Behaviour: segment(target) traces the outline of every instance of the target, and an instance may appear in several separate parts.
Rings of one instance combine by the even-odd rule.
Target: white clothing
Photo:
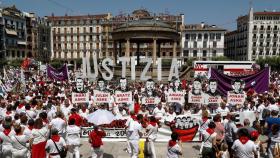
[[[153,112],[153,116],[154,114],[155,118],[159,118],[162,119],[164,116],[166,112],[165,111],[163,108],[159,109],[160,108],[156,107]]]
[[[15,133],[14,131],[11,131],[8,135],[7,137],[3,132],[0,132],[0,138],[2,141],[2,156],[6,158],[12,158],[12,143],[11,136],[16,134]]]
[[[33,129],[31,133],[32,133],[33,143],[33,144],[37,144],[43,142],[45,142],[47,140],[49,133],[49,131],[47,127],[44,127],[40,129]]]
[[[172,147],[168,147],[167,156],[167,158],[179,158],[179,154],[177,154],[182,152],[182,151],[181,147],[177,144]]]
[[[176,114],[174,111],[171,115],[169,112],[165,115],[165,121],[170,122],[171,122],[175,119],[176,115]]]
[[[259,120],[263,120],[262,113],[263,115],[263,111],[265,107],[263,104],[260,104],[257,109],[258,115]]]
[[[56,128],[57,129],[59,134],[61,134],[65,133],[66,124],[65,120],[62,119],[58,117],[54,119],[50,122],[50,125],[52,125],[52,128]]]
[[[279,111],[279,107],[275,104],[270,104],[268,107],[269,110],[271,111],[275,110],[273,111]]]
[[[25,112],[29,120],[30,119],[35,119],[37,115],[34,111],[30,110],[26,110]]]
[[[66,141],[68,145],[80,145],[80,131],[81,131],[80,127],[79,127],[75,125],[70,125],[66,127]]]
[[[26,126],[23,132],[23,134],[27,136],[29,138],[31,138],[32,134],[32,130],[34,129],[31,130],[27,127]]]
[[[203,135],[203,143],[204,141],[203,146],[208,148],[212,148],[212,147],[213,143],[212,145],[213,140],[217,135],[217,133],[215,132],[210,135],[205,129],[202,133]]]
[[[227,108],[229,107],[226,107],[223,109],[219,106],[217,110],[216,111],[217,113],[226,114],[229,112],[231,111]]]
[[[139,132],[143,131],[142,130],[142,126],[139,122],[138,124],[138,121],[133,121],[135,120],[131,119],[128,126],[128,139],[131,140],[135,140],[139,141],[140,137]]]
[[[58,150],[57,150],[55,145],[52,139],[49,139],[47,142],[45,147],[46,151],[48,151],[49,154],[59,153]],[[61,151],[62,148],[66,146],[66,142],[65,141],[61,136],[58,142],[55,142],[59,150]],[[59,154],[58,156],[60,157]],[[53,155],[52,157],[54,157]]]
[[[26,135],[21,135],[19,136],[15,135],[11,137],[12,143],[13,148],[12,151],[13,158],[27,158],[28,151],[27,147],[27,143],[29,139]]]
[[[242,144],[239,139],[238,139],[234,141],[232,148],[232,150],[234,150],[237,157],[242,158],[254,158],[254,152],[257,152],[256,146],[253,141],[249,140],[246,144]]]
[[[157,137],[158,129],[158,125],[154,126],[150,124],[149,124],[146,129],[148,130],[148,134],[147,135],[149,139],[150,140],[155,141]]]
[[[131,158],[138,158],[139,150],[139,140],[129,140],[129,147],[131,151]]]
[[[81,111],[83,110],[81,108],[79,111],[79,114],[82,118],[87,119],[88,113],[89,115],[89,110],[87,108],[85,112]]]

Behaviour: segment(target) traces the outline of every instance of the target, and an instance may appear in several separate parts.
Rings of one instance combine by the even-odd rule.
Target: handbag
[[[56,143],[52,140],[61,158],[66,158],[67,155],[67,151],[63,146],[61,150],[60,151]]]
[[[149,141],[145,141],[144,148],[144,155],[147,156],[152,156],[153,152],[152,154],[151,146],[151,142]]]

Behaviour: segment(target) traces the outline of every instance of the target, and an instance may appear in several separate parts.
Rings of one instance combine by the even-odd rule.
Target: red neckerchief
[[[150,122],[151,125],[155,127],[157,124],[157,122]]]
[[[85,113],[86,111],[86,109],[82,109],[82,112]]]
[[[208,128],[206,130],[210,135],[214,133],[214,129]]]
[[[29,131],[30,130],[33,130],[33,126],[28,126]]]
[[[13,112],[10,111],[6,111],[6,114],[9,115]]]
[[[19,104],[18,108],[20,109],[25,105],[22,103],[20,104]]]
[[[60,136],[58,135],[52,135],[51,138],[54,142],[58,142],[60,140]]]
[[[131,118],[134,120],[136,120],[136,116],[135,115],[131,115]]]
[[[43,119],[43,122],[47,124],[50,122],[46,119]]]
[[[249,140],[249,138],[245,136],[240,137],[239,139],[242,144],[246,144]]]
[[[208,117],[204,117],[203,119],[202,117],[203,122],[206,122],[208,119]]]
[[[7,136],[8,136],[11,131],[11,129],[4,129],[3,133]]]
[[[168,144],[169,147],[172,147],[176,145],[178,143],[176,141],[170,140]]]

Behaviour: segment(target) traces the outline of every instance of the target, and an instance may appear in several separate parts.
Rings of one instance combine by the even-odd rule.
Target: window
[[[192,40],[196,40],[196,34],[191,34],[191,38]]]
[[[254,30],[257,30],[257,26],[255,24],[254,26]]]
[[[197,50],[193,50],[193,57],[197,57]]]
[[[184,50],[183,55],[185,56],[183,57],[188,57],[189,55],[189,50]],[[165,52],[164,51],[164,53],[165,53]]]
[[[260,42],[259,46],[260,44],[261,48],[263,46],[263,42]]]
[[[274,30],[277,30],[277,25],[275,25],[274,28]]]
[[[208,40],[208,34],[206,32],[204,35],[204,40]]]
[[[256,55],[256,51],[254,50],[253,49],[252,55]]]
[[[253,42],[253,46],[255,47],[256,46],[256,42]]]
[[[203,41],[203,48],[207,48],[207,41]]]
[[[277,34],[274,34],[274,38],[277,38]]]
[[[261,24],[260,30],[264,30],[264,26],[262,25]]]
[[[86,33],[86,27],[84,27],[83,30],[84,33]]]
[[[271,26],[269,26],[268,25],[267,30],[271,30]]]
[[[273,47],[276,47],[276,42],[274,42],[273,45]]]
[[[221,39],[221,33],[217,33],[216,35],[216,39],[219,40]]]
[[[269,55],[269,51],[267,49],[266,54],[267,55]]]
[[[202,38],[202,34],[198,34],[198,40],[201,40]]]
[[[193,48],[197,48],[197,43],[196,40],[193,44]]]
[[[257,35],[255,34],[254,33],[253,38],[257,38]]]
[[[260,34],[260,38],[263,38],[264,37],[263,34]]]
[[[90,28],[90,33],[94,32],[93,31],[93,28],[91,26]]]
[[[263,50],[260,50],[259,55],[263,55]]]
[[[203,57],[206,57],[207,55],[207,51],[205,50],[203,50]]]
[[[214,33],[210,33],[210,38],[211,40],[215,39],[215,34]]]
[[[215,50],[213,50],[212,55],[214,57],[218,56],[217,55],[217,51]]]
[[[190,38],[190,34],[185,34],[185,37],[188,41]]]
[[[273,55],[276,55],[276,50],[273,50]]]
[[[215,41],[213,41],[213,48],[216,48],[217,46],[217,42]]]
[[[270,44],[270,42],[267,42],[266,46],[268,47]]]
[[[270,38],[270,34],[267,34],[267,38]]]
[[[185,41],[185,48],[188,48],[188,41]]]

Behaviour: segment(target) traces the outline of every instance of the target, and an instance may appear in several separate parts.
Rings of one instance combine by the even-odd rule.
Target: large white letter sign
[[[132,57],[131,58],[131,80],[135,80],[135,76],[136,78],[135,73],[135,67],[136,57],[134,56]]]
[[[152,58],[143,58],[139,60],[141,61],[140,62],[144,63],[147,62],[147,63],[144,69],[143,70],[142,74],[141,72],[140,80],[145,81],[151,78],[151,76],[146,76],[146,74],[148,71],[152,63]]]
[[[173,58],[172,61],[172,62],[171,66],[168,80],[171,81],[172,77],[175,76],[177,78],[179,78],[178,65],[177,58]]]
[[[82,62],[83,60],[83,75],[84,77],[96,79],[98,76],[98,67],[96,55],[94,52],[93,57],[94,69],[94,73],[91,73],[90,59],[89,61],[90,57],[89,55],[88,52],[86,57],[83,57]]]
[[[162,80],[162,62],[161,58],[157,58],[157,80],[160,81]]]
[[[119,61],[122,62],[122,78],[126,78],[126,63],[129,62],[129,57],[121,57],[120,56]]]
[[[108,63],[109,66],[113,66],[113,60],[109,58],[105,58],[102,62],[102,66],[109,74],[107,77],[105,72],[102,72],[102,76],[105,80],[110,81],[108,80],[112,80],[113,76],[113,71],[108,67],[106,63]]]

